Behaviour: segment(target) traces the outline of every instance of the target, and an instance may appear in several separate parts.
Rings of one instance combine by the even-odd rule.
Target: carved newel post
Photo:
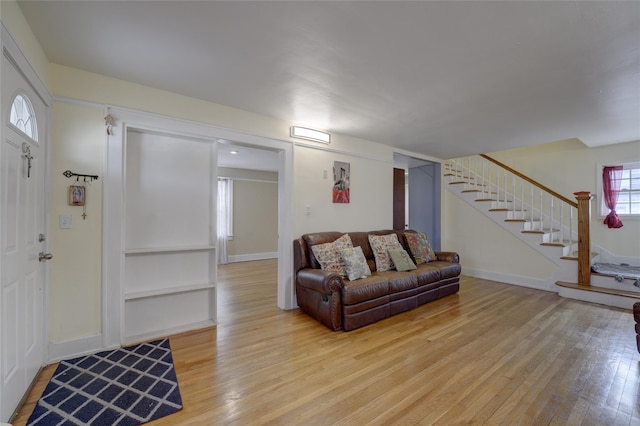
[[[591,268],[590,228],[591,212],[591,204],[590,202],[593,197],[589,191],[574,192],[577,200],[578,220],[578,284],[582,286],[590,286]]]

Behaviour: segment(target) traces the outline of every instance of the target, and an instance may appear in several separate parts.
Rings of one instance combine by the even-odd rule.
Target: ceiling
[[[574,138],[591,147],[640,140],[640,2],[577,2],[347,1],[87,1],[25,0],[18,4],[51,62],[122,79],[328,131],[377,142],[439,158],[449,158]]]

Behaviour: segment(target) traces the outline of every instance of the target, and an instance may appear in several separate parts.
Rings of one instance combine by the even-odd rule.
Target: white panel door
[[[9,60],[3,54],[1,68],[1,102],[2,136],[0,156],[1,171],[0,178],[0,351],[0,421],[7,421],[13,413],[44,361],[44,262],[39,261],[39,253],[44,249],[44,243],[40,241],[44,236],[44,207],[45,153],[44,142],[46,134],[46,106]],[[37,128],[33,138],[9,123],[12,103],[17,95],[29,100],[36,116]]]

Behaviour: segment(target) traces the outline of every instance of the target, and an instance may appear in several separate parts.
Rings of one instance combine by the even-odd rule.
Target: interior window
[[[33,108],[29,98],[19,93],[15,98],[11,106],[10,117],[10,124],[11,124],[30,138],[36,141],[38,140],[36,120]]]
[[[622,174],[620,180],[620,189],[618,197],[618,201],[616,207],[616,213],[620,216],[640,216],[640,163],[628,163],[623,165]],[[604,197],[601,190],[601,215],[606,216],[609,211],[604,202]]]

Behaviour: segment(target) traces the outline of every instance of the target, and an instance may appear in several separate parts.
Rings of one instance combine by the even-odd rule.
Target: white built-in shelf
[[[177,286],[150,290],[130,292],[125,293],[125,301],[168,295],[208,289],[215,289],[215,283],[203,283],[201,284],[196,284]]]
[[[125,249],[124,252],[126,254],[149,254],[160,253],[183,252],[187,252],[206,251],[215,250],[215,245],[195,245],[193,246],[177,246],[161,247],[139,248],[135,248]]]

